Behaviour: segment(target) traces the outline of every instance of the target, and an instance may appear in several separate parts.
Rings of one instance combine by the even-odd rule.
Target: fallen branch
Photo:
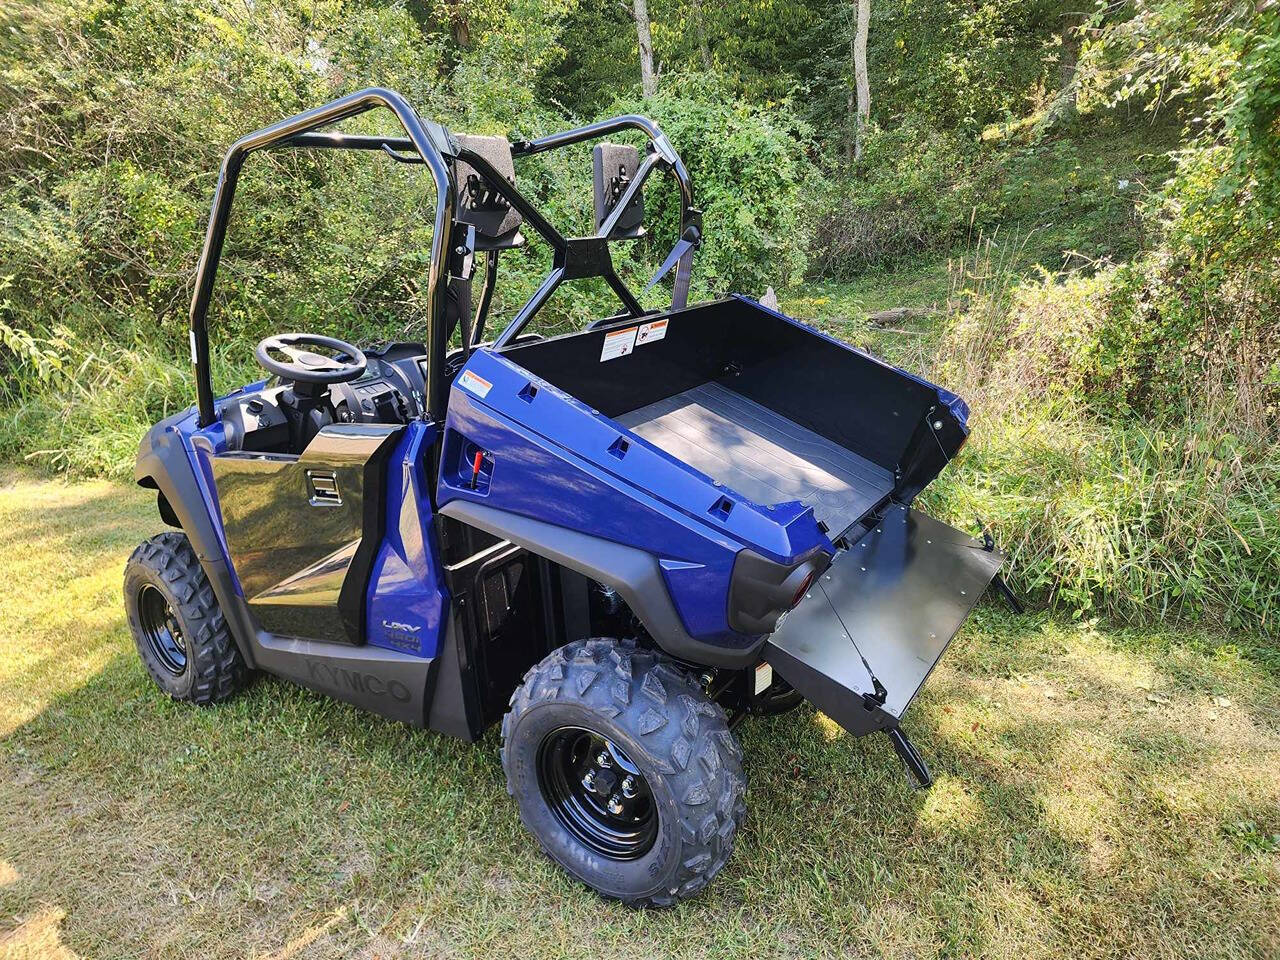
[[[883,326],[909,319],[934,315],[945,312],[934,306],[927,307],[896,307],[869,314],[867,319],[872,323],[878,326]]]

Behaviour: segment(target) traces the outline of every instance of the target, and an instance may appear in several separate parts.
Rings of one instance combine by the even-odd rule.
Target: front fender
[[[184,411],[153,426],[142,438],[135,464],[134,477],[139,486],[157,491],[169,507],[173,518],[163,517],[167,523],[175,518],[190,542],[208,578],[242,656],[251,668],[256,666],[251,642],[255,632],[245,602],[240,594],[217,527],[216,507],[205,494],[205,489],[200,481],[185,427],[194,423],[193,411]]]

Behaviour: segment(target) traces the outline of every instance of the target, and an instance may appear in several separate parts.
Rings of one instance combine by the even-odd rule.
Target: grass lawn
[[[504,789],[494,733],[473,747],[397,725],[265,677],[222,708],[201,710],[172,703],[157,693],[136,661],[119,600],[123,561],[137,541],[158,528],[146,493],[106,482],[71,484],[0,472],[0,651],[0,957],[622,957],[693,956],[1280,957],[1280,679],[1238,652],[1227,637],[1070,624],[1040,614],[1014,620],[991,603],[980,608],[912,711],[909,725],[939,779],[930,793],[912,792],[886,742],[851,739],[811,709],[740,727],[748,759],[750,815],[729,866],[702,896],[671,911],[638,913],[600,900],[556,870],[522,831]]]

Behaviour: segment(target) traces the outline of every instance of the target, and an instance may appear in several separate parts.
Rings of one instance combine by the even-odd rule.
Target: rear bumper
[[[817,707],[854,735],[897,730],[899,721],[982,593],[999,571],[1003,556],[974,538],[906,506],[893,505],[879,524],[837,557],[765,643],[763,655],[776,671]]]

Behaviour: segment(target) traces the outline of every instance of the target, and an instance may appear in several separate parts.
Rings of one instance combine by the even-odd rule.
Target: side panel
[[[355,647],[345,644],[277,637],[259,632],[254,645],[258,662],[261,669],[385,717],[423,727],[434,660],[368,646]]]
[[[224,448],[220,422],[197,431],[193,411],[188,410],[156,425],[141,442],[134,474],[139,484],[162,492],[196,551],[247,664],[386,717],[424,727],[436,661],[428,656],[414,655],[372,644],[353,646],[342,629],[339,642],[281,637],[263,630],[241,591],[228,559],[221,529],[221,508],[213,480],[214,466]],[[413,456],[421,483],[422,458],[416,447],[429,445],[429,438],[418,436],[412,455],[409,439],[400,445],[404,459]],[[328,595],[328,620],[338,625],[332,589]],[[381,547],[381,537],[370,540],[371,549]],[[431,503],[425,495],[410,507]],[[385,483],[394,490],[397,480],[388,477]],[[285,532],[296,536],[305,531],[294,528]]]
[[[416,422],[410,424],[393,450],[386,472],[386,530],[369,579],[367,603],[367,637],[370,645],[431,659],[437,656],[450,599],[443,580],[425,459],[438,433],[437,426]]]
[[[382,539],[384,507],[383,468],[400,426],[344,424],[324,427],[298,459],[260,454],[224,454],[211,459],[228,549],[243,593],[260,626],[274,635],[359,644],[365,642],[365,599],[370,570]]]
[[[437,500],[442,512],[460,501],[483,506],[591,545],[549,553],[512,534],[505,521],[496,533],[590,577],[596,552],[612,557],[637,555],[644,560],[643,581],[655,583],[653,608],[675,606],[674,629],[647,619],[632,597],[627,600],[655,639],[674,654],[707,663],[738,664],[757,650],[759,638],[740,634],[728,627],[727,600],[734,559],[745,544],[783,560],[829,544],[819,531],[810,510],[797,503],[769,508],[742,502],[722,507],[728,492],[574,400],[489,352],[479,351],[455,381],[442,448]],[[477,451],[482,454],[474,486],[471,475]],[[621,589],[627,584],[606,578],[604,582]]]

